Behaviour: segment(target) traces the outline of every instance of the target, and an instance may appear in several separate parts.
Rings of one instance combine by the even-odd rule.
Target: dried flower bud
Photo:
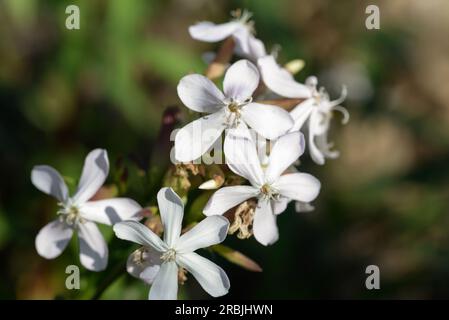
[[[240,239],[246,239],[251,237],[253,233],[252,230],[253,220],[255,212],[256,204],[256,200],[247,200],[237,207],[234,214],[234,220],[230,226],[228,233],[231,234],[238,232],[237,237]]]

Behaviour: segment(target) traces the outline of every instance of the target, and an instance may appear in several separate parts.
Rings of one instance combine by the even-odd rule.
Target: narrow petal
[[[66,185],[63,179],[59,173],[53,168],[49,166],[44,165],[40,165],[34,167],[31,174],[31,180],[34,186],[41,191],[47,194],[51,195],[57,199],[61,202],[65,202],[68,197],[68,190]]]
[[[297,105],[290,113],[291,116],[294,122],[294,124],[290,131],[291,132],[297,131],[301,129],[311,114],[314,107],[314,103],[315,103],[313,99],[306,99],[306,100]]]
[[[136,221],[124,221],[118,223],[113,226],[113,229],[117,237],[121,239],[130,241],[135,243],[140,244],[146,247],[148,246],[152,247],[158,251],[163,252],[167,250],[167,245],[153,232],[149,228],[142,224]]]
[[[206,22],[200,22],[188,28],[190,34],[193,39],[208,42],[217,42],[223,40],[228,37],[232,35],[236,30],[242,27],[241,23],[233,21],[227,23],[219,24],[215,24],[210,22],[204,21]]]
[[[279,107],[271,105],[255,103],[249,103],[242,108],[242,116],[245,122],[258,133],[269,140],[273,140],[289,131],[293,125],[293,119],[287,111]]]
[[[102,224],[113,225],[120,221],[129,220],[137,220],[141,218],[140,215],[142,208],[138,203],[131,199],[127,198],[110,198],[112,199],[107,199],[95,201],[89,201],[81,205],[79,208],[81,215],[88,220],[94,221]]]
[[[228,210],[236,206],[250,198],[256,196],[259,190],[251,186],[231,186],[229,187],[225,187],[218,190],[213,194],[204,208],[203,212],[206,216],[219,215],[223,214]]]
[[[276,220],[276,215],[273,213],[272,208],[270,201],[263,200],[259,200],[256,209],[254,217],[253,225],[253,229],[254,235],[257,241],[265,246],[270,245],[277,241],[279,236],[278,231]]]
[[[106,150],[102,149],[95,149],[88,154],[85,160],[84,165],[78,187],[77,191],[74,196],[73,199],[75,203],[80,204],[89,200],[98,191],[105,181],[109,171],[109,162]]]
[[[161,266],[156,276],[149,292],[149,300],[177,300],[178,284],[178,268],[175,262],[164,262]]]
[[[259,59],[258,58],[258,63],[264,83],[270,90],[279,95],[288,98],[309,98],[311,95],[311,91],[306,85],[296,82],[293,76],[285,69],[281,67],[276,63],[275,59],[272,55],[268,55]]]
[[[71,226],[68,225],[64,222],[59,219],[56,219],[45,226],[40,230],[35,240],[35,246],[37,251],[39,255],[47,259],[51,259],[55,258],[61,254],[67,246],[73,234],[73,230]]]
[[[230,286],[230,282],[224,270],[220,267],[211,261],[195,253],[185,253],[177,256],[177,262],[191,273],[207,293],[214,297],[222,296],[228,293]]]
[[[190,230],[184,234],[180,237],[176,246],[176,251],[182,253],[188,252],[192,252],[200,248],[204,248],[213,245],[217,244],[223,241],[226,237],[229,226],[229,221],[225,218],[221,216],[211,216],[207,217],[197,224]]]
[[[80,260],[82,265],[87,269],[93,271],[100,271],[104,270],[107,266],[108,260],[108,248],[103,236],[94,222],[86,221],[86,222],[78,224],[78,234],[80,249]]]
[[[224,101],[225,98],[223,94],[215,85],[211,80],[202,75],[197,74],[193,74],[182,77],[177,87],[178,95],[184,105],[193,110],[198,112],[213,113],[217,111],[225,106]]]
[[[318,179],[309,174],[305,173],[292,173],[281,176],[275,184],[272,186],[277,189],[282,196],[298,201],[305,202],[310,202],[314,200],[318,195],[320,190],[320,183]]]
[[[251,97],[253,93],[259,84],[259,73],[256,67],[250,61],[246,60],[239,60],[229,67],[225,75],[223,83],[223,87],[226,98],[232,98],[237,101],[242,102],[246,100]]]
[[[277,180],[286,169],[290,166],[303,154],[304,150],[304,137],[302,133],[298,132],[292,132],[280,137],[275,143],[270,153],[268,166],[265,172],[266,181],[271,183]]]
[[[227,130],[224,145],[224,152],[226,160],[226,163],[233,172],[249,180],[253,186],[259,186],[263,184],[263,173],[258,156],[254,139],[252,138],[248,129],[242,122],[237,128]]]
[[[184,162],[189,162],[199,158],[210,149],[220,136],[226,127],[224,120],[224,110],[220,110],[220,111],[193,121],[178,131],[175,138],[175,156],[177,161]]]
[[[184,206],[182,201],[176,193],[170,188],[162,188],[157,195],[158,204],[162,223],[164,228],[164,241],[169,247],[173,247],[179,238],[181,231],[184,212]]]
[[[313,124],[309,122],[308,135],[307,133],[308,143],[309,153],[311,157],[314,162],[320,165],[324,165],[325,161],[325,159],[324,154],[320,151],[315,142],[315,137],[314,128]]]
[[[128,273],[133,276],[144,281],[149,284],[152,284],[159,270],[162,263],[160,259],[161,253],[149,247],[141,247],[133,252],[128,258],[126,268]]]

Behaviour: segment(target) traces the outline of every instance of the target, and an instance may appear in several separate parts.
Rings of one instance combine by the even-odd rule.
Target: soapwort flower
[[[191,161],[199,158],[208,150],[221,135],[224,130],[236,128],[241,123],[245,123],[267,139],[275,139],[288,131],[293,126],[293,121],[289,113],[280,107],[252,102],[252,95],[259,84],[259,73],[256,67],[247,60],[240,60],[233,64],[227,71],[224,77],[223,86],[224,95],[210,79],[198,74],[188,75],[182,78],[177,87],[178,94],[182,102],[190,109],[207,115],[188,124],[179,131],[175,138],[175,156],[178,161],[185,162]],[[233,130],[225,130],[229,132]]]
[[[179,267],[184,268],[194,276],[206,292],[215,297],[227,294],[230,286],[229,280],[225,272],[216,264],[194,252],[198,249],[217,244],[223,241],[226,237],[229,226],[229,222],[226,218],[218,216],[206,218],[185,233],[181,234],[184,207],[182,201],[171,188],[162,188],[158,193],[157,198],[164,231],[163,240],[141,223],[134,221],[126,221],[118,223],[113,227],[115,233],[118,238],[134,242],[143,246],[132,254],[128,261],[128,272],[152,285],[149,294],[149,299],[161,300],[166,299],[173,300],[177,298],[178,284],[178,275]]]
[[[284,211],[290,199],[303,202],[310,202],[316,198],[320,189],[320,182],[310,174],[304,173],[291,173],[283,174],[288,167],[300,157],[304,150],[304,141],[302,133],[298,132],[289,133],[279,138],[275,143],[270,153],[266,168],[262,167],[257,153],[254,141],[242,124],[239,129],[234,130],[228,137],[224,145],[224,150],[227,164],[233,172],[247,179],[251,185],[233,186],[221,188],[212,195],[203,211],[206,216],[220,215],[244,201],[254,197],[258,200],[253,222],[253,230],[256,240],[265,246],[276,242],[279,236],[276,221],[276,215]]]
[[[266,55],[266,50],[264,45],[261,40],[257,39],[254,35],[255,31],[253,21],[251,21],[252,14],[247,11],[236,10],[230,13],[234,17],[231,21],[221,24],[217,24],[207,21],[200,22],[194,25],[189,27],[189,32],[193,39],[206,42],[219,42],[231,36],[235,42],[235,48],[234,50],[237,55],[255,61],[259,58]]]
[[[108,260],[108,247],[95,222],[110,225],[122,220],[138,219],[141,206],[132,199],[124,198],[114,198],[94,201],[90,201],[103,184],[108,174],[109,164],[106,150],[96,149],[89,153],[86,158],[77,190],[73,196],[69,196],[68,188],[60,174],[52,167],[45,165],[39,165],[34,167],[31,174],[31,180],[34,186],[41,191],[54,197],[59,201],[60,209],[57,213],[59,217],[41,229],[36,238],[35,243],[38,254],[43,257],[49,259],[55,258],[61,254],[68,244],[75,230],[78,232],[81,264],[88,269],[94,271],[100,271],[106,268]]]
[[[335,110],[343,113],[343,125],[349,121],[349,114],[347,110],[339,105],[346,99],[346,89],[344,86],[340,98],[331,101],[329,96],[325,89],[317,87],[318,83],[317,78],[313,76],[307,78],[305,84],[298,83],[288,71],[278,65],[273,56],[267,56],[258,60],[258,65],[261,72],[264,83],[270,90],[279,95],[289,98],[299,98],[305,100],[297,105],[290,113],[295,122],[290,132],[301,130],[306,125],[307,127],[305,131],[307,135],[309,152],[314,162],[318,164],[324,164],[326,158],[335,158],[339,155],[338,151],[331,150],[333,144],[328,142],[328,134],[330,126],[330,121]]]

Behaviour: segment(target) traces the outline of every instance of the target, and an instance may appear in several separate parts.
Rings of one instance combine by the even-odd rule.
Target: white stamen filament
[[[227,105],[227,115],[225,121],[225,123],[227,126],[232,128],[237,126],[240,122],[241,112],[241,108],[246,105],[252,102],[252,97],[251,97],[242,102],[239,102],[231,99],[231,100]]]
[[[279,192],[270,185],[267,183],[266,183],[260,187],[260,197],[265,200],[278,200],[280,196]]]
[[[78,223],[86,223],[85,219],[81,216],[79,210],[77,206],[71,203],[58,203],[58,205],[62,207],[61,209],[57,211],[57,214],[60,215],[60,219],[61,221],[65,221],[68,225],[75,225]]]
[[[176,257],[176,251],[173,249],[169,249],[161,255],[160,259],[165,262],[170,262],[175,261]]]

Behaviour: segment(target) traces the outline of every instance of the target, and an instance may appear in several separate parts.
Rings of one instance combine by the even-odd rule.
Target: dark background
[[[36,164],[48,164],[57,168],[74,189],[86,153],[96,147],[107,148],[111,162],[111,172],[108,183],[112,185],[122,177],[125,169],[129,178],[120,193],[136,198],[143,205],[151,203],[159,186],[149,186],[140,179],[151,157],[164,156],[157,137],[164,108],[178,104],[186,115],[176,95],[176,83],[188,72],[204,72],[205,66],[200,55],[218,48],[218,44],[199,43],[190,38],[186,27],[200,20],[226,22],[232,9],[246,8],[253,12],[258,36],[271,49],[278,43],[281,47],[278,60],[284,62],[300,57],[307,65],[296,77],[302,82],[307,75],[316,74],[334,98],[338,96],[342,84],[347,84],[349,95],[344,105],[351,113],[350,123],[343,127],[335,117],[331,138],[342,156],[318,167],[305,155],[302,170],[312,173],[322,181],[322,192],[315,203],[316,211],[309,213],[296,213],[292,207],[279,217],[280,240],[266,249],[253,239],[243,241],[230,236],[225,243],[249,256],[262,266],[264,273],[251,273],[214,256],[232,280],[229,298],[449,298],[449,168],[449,41],[449,2],[443,0],[345,1],[256,0],[252,1],[150,1],[94,0],[74,1],[0,0],[0,298],[14,299],[59,298],[91,298],[96,283],[108,275],[82,271],[81,291],[72,293],[65,289],[65,266],[78,263],[76,241],[56,260],[48,261],[38,256],[34,248],[34,239],[39,229],[56,216],[56,202],[33,187],[30,181],[31,168]],[[148,287],[124,273],[101,297],[120,299],[146,299]],[[81,11],[81,29],[72,31],[65,29],[65,7],[70,4],[78,4]],[[380,267],[382,289],[369,291],[365,287],[365,268],[372,263]],[[381,30],[365,29],[365,6],[375,3],[380,7]],[[181,291],[181,298],[208,297],[193,279]],[[111,230],[104,228],[105,237],[112,238]],[[127,246],[123,252],[124,258],[131,251]]]

